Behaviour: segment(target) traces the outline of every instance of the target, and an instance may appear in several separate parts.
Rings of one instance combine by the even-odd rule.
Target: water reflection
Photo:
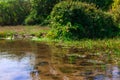
[[[88,58],[87,56],[76,54],[69,54],[69,53],[68,49],[64,47],[62,49],[62,46],[60,47],[53,45],[50,46],[44,43],[38,43],[26,41],[16,41],[12,42],[6,41],[0,41],[0,80],[120,80],[120,70],[118,66],[117,65],[115,66],[110,63],[104,63],[101,61],[97,61],[98,57],[99,56],[92,56]],[[90,60],[92,59],[97,59],[95,60]],[[68,54],[70,55],[65,55]]]
[[[109,79],[116,80],[120,80],[120,68],[119,70],[118,66],[112,66],[111,68],[107,68],[106,75],[107,75],[106,80],[111,80]],[[108,73],[108,71],[109,71],[109,72]]]
[[[31,61],[35,61],[33,59],[34,59],[34,55],[33,58],[30,57],[30,55],[23,55],[25,56],[19,59],[19,57],[15,55],[12,54],[12,55],[6,52],[1,52],[0,55],[0,80],[32,80],[31,77],[30,73],[33,69],[33,64],[32,66]],[[28,54],[30,53],[26,53],[24,54]]]

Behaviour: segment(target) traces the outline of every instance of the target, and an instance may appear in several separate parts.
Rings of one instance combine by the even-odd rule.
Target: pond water
[[[36,42],[24,41],[2,41],[1,39],[0,44],[0,80],[120,80],[120,70],[119,66],[115,65],[113,65],[110,61],[106,61],[106,60],[104,57],[101,61],[100,59],[102,58],[95,55],[83,55],[76,53],[70,53],[72,52],[70,48],[61,46],[59,45],[57,46],[53,44],[54,45],[49,45],[42,42],[41,43]],[[75,49],[73,49],[73,52],[75,52]]]

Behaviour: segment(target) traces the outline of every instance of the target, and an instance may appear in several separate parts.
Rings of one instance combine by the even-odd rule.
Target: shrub
[[[50,13],[53,7],[59,0],[31,0],[32,8],[32,10],[30,14],[25,21],[25,24],[27,24],[31,25],[44,23],[44,22]]]
[[[58,38],[74,39],[87,38],[99,38],[112,37],[116,35],[115,33],[118,29],[115,25],[113,19],[111,15],[99,9],[99,10],[94,7],[96,6],[88,4],[79,2],[68,2],[64,1],[59,3],[53,8],[53,9],[50,16],[51,20],[51,23],[50,23],[52,27],[53,28],[52,33],[49,34],[56,35],[53,37]]]
[[[80,1],[89,3],[93,3],[97,5],[97,7],[98,7],[104,10],[108,10],[111,6],[113,2],[113,0],[71,0],[74,1]]]

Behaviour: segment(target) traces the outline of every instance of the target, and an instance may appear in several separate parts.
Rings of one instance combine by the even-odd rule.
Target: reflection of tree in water
[[[90,75],[86,76],[86,79],[95,80],[120,80],[120,70],[118,66],[114,66],[110,64],[107,64],[105,70],[101,70],[103,71],[101,73],[97,72],[94,72],[95,70],[93,72],[93,75],[91,77]]]
[[[27,52],[34,52],[35,51],[34,44],[34,43],[27,41],[0,41],[0,51],[2,52],[6,51],[12,54],[15,54],[20,55],[20,53]]]
[[[63,73],[59,70],[59,67],[62,67],[60,66],[64,67],[64,66],[63,62],[64,64],[63,58],[65,51],[64,53],[64,49],[60,48],[62,49],[59,49],[50,45],[50,46],[43,43],[38,44],[36,45],[37,47],[36,55],[35,64],[35,68],[34,66],[35,71],[32,72],[32,76],[36,77],[37,74],[38,78],[34,80],[40,79],[41,80],[70,80],[70,79],[69,79],[68,75],[67,75]],[[80,79],[74,78],[72,79],[71,79],[72,80],[74,79],[78,80]]]
[[[50,46],[46,45],[48,44],[42,43],[37,43],[36,46],[35,57],[36,55],[35,62],[34,70],[32,73],[31,71],[33,78],[36,78],[36,74],[37,75],[37,79],[34,80],[38,80],[41,79],[39,80],[44,79],[46,78],[45,73],[46,75],[49,71],[49,66],[51,62],[51,50]]]
[[[110,80],[108,79],[115,80],[120,80],[120,70],[118,66],[114,66],[109,64],[109,65],[106,66],[106,75],[105,73],[106,77],[106,80]]]
[[[41,42],[40,44],[40,42],[22,41],[0,41],[0,58],[6,57],[5,58],[15,61],[20,62],[28,61],[28,63],[25,63],[31,66],[30,73],[32,80],[90,80],[102,80],[100,79],[108,80],[112,79],[113,80],[120,80],[120,73],[119,68],[111,65],[106,65],[105,70],[102,69],[100,65],[93,66],[93,64],[91,65],[82,65],[78,64],[81,63],[80,61],[84,60],[84,56],[83,58],[75,58],[77,60],[74,60],[79,62],[71,63],[68,61],[69,59],[67,55],[69,50],[65,47],[61,46],[49,45],[45,43]],[[87,59],[85,58],[85,60],[89,60]],[[74,55],[77,56],[79,55]],[[22,64],[21,65],[22,67]]]

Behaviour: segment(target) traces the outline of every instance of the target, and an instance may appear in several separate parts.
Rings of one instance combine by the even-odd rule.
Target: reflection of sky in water
[[[94,78],[94,80],[120,80],[120,69],[116,66],[112,66],[107,68],[106,75],[100,74],[96,75]],[[109,76],[108,77],[108,75],[109,75]],[[110,76],[111,76],[111,77],[110,78]]]
[[[31,80],[30,72],[32,69],[33,68],[30,63],[31,61],[30,57],[28,56],[24,57],[19,60],[7,58],[3,57],[3,59],[1,54],[0,57],[1,55],[0,60],[0,80]]]
[[[22,54],[22,55],[9,54],[6,52],[0,52],[0,80],[34,80],[32,79],[37,80],[42,80],[37,78],[39,78],[37,73],[34,74],[36,75],[32,77],[32,76],[30,75],[31,71],[35,71],[33,69],[35,62],[35,57],[36,57],[38,56],[33,53],[28,53],[30,52],[26,53],[28,52]],[[92,76],[92,79],[95,80],[120,80],[120,69],[116,66],[109,65],[109,67],[107,64],[105,74],[106,75],[102,74],[98,74],[94,76]],[[69,80],[69,78],[65,77],[64,78],[65,80]]]

